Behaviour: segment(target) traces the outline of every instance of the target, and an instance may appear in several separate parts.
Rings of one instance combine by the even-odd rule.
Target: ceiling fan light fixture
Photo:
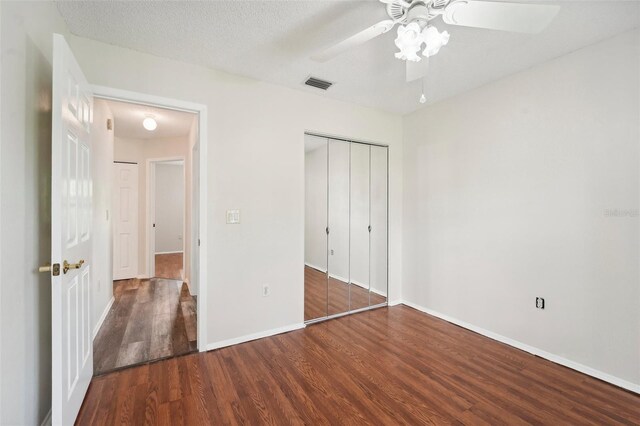
[[[423,38],[425,42],[425,48],[422,52],[424,56],[429,57],[433,56],[438,53],[441,47],[447,44],[450,38],[450,34],[446,31],[440,32],[436,28],[432,26],[427,26],[422,33]]]
[[[424,39],[421,33],[422,30],[420,26],[417,22],[413,22],[404,26],[400,25],[397,31],[398,36],[395,40],[395,44],[401,50],[395,54],[396,58],[406,60],[417,62],[421,60],[420,56],[418,54],[424,41]]]
[[[149,131],[154,131],[157,127],[157,122],[152,116],[148,116],[144,118],[143,123],[142,123],[144,128]]]

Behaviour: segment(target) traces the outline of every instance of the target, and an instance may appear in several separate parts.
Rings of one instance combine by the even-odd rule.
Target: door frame
[[[206,209],[201,206],[208,206],[208,171],[207,150],[208,146],[207,127],[207,105],[170,98],[92,84],[91,88],[93,92],[94,98],[139,104],[197,114],[198,128],[197,142],[199,146],[199,156],[198,160],[199,182],[198,195],[200,208],[197,228],[192,225],[192,230],[199,229],[199,234],[191,237],[200,240],[200,247],[198,251],[198,272],[197,323],[197,330],[198,350],[203,353],[207,349],[207,322],[208,318],[207,305],[207,280],[208,264],[207,260],[208,246],[207,238],[208,220]]]
[[[154,278],[155,274],[155,236],[154,227],[150,224],[155,223],[156,179],[156,167],[158,163],[173,161],[182,161],[183,173],[183,187],[185,199],[185,203],[183,203],[182,243],[183,263],[183,271],[185,271],[186,261],[185,253],[187,249],[185,242],[187,216],[186,202],[187,192],[186,194],[187,185],[186,160],[184,156],[174,156],[172,157],[152,158],[146,159],[146,229],[145,234],[147,253],[148,254],[147,265],[148,270],[146,275],[150,278]],[[188,285],[191,290],[190,282],[192,277],[189,277]],[[192,174],[189,178],[193,178],[193,169]],[[193,238],[193,231],[191,237]]]

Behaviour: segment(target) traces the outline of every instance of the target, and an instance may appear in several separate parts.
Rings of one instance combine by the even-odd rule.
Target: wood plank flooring
[[[350,305],[352,310],[363,308],[372,305],[383,303],[386,299],[385,297],[369,291],[356,285],[352,285],[350,290],[347,283],[330,277],[327,283],[327,274],[305,265],[305,299],[304,317],[305,321],[348,311]]]
[[[94,374],[97,375],[117,369],[150,361],[192,352],[197,349],[196,328],[196,305],[185,284],[180,281],[161,279],[142,280],[133,279],[114,281],[114,303],[98,333],[94,342]]]
[[[178,280],[183,280],[183,253],[169,253],[165,254],[155,254],[155,277]]]
[[[213,351],[188,355],[116,372],[93,379],[77,420],[80,425],[124,424],[193,425],[243,424],[298,424],[321,425],[359,424],[432,424],[500,425],[504,424],[589,425],[640,424],[640,396],[508,346],[401,305],[395,307],[381,308],[312,325],[300,330]]]

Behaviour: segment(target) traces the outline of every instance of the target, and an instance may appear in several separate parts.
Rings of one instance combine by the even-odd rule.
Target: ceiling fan
[[[560,7],[556,5],[543,5],[474,0],[380,0],[385,6],[390,19],[381,21],[334,45],[312,56],[313,61],[325,62],[349,50],[391,30],[394,26],[398,25],[397,36],[395,43],[399,50],[394,56],[406,62],[406,77],[409,82],[423,77],[426,73],[427,60],[423,61],[419,52],[426,58],[437,54],[441,47],[447,44],[450,36],[447,31],[439,32],[431,22],[441,15],[444,24],[525,33],[539,33],[554,19]]]

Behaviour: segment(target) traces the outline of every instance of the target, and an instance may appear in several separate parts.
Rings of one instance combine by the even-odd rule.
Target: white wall
[[[93,212],[92,259],[91,308],[92,329],[95,333],[99,321],[103,316],[113,296],[112,244],[111,197],[112,169],[114,150],[114,131],[107,129],[107,119],[113,120],[113,116],[107,102],[100,100],[94,100],[93,122],[91,129],[92,152],[91,167],[93,179]]]
[[[119,137],[115,137],[114,154],[114,161],[137,162],[139,172],[139,219],[138,242],[139,276],[152,276],[155,271],[149,271],[149,261],[147,235],[147,196],[147,159],[174,158],[181,157],[185,159],[185,167],[189,176],[190,172],[190,156],[189,139],[186,134],[185,137],[175,138],[141,139],[132,139]],[[189,263],[186,263],[185,276],[189,277]],[[186,225],[189,234],[190,220]],[[190,207],[186,206],[188,212],[190,216]]]
[[[327,222],[327,147],[326,138],[318,138],[314,136],[305,135],[305,139],[320,139],[324,141],[324,145],[305,153],[305,264],[323,271],[327,270],[327,236],[326,232]]]
[[[640,100],[639,34],[637,30],[581,50],[424,109],[405,118],[403,292],[405,300],[585,366],[630,383],[640,384],[640,292],[638,243]],[[534,305],[537,296],[546,298],[546,310],[536,310]]]
[[[183,252],[183,246],[184,220],[185,202],[184,162],[180,164],[168,163],[157,163],[155,170],[155,221],[156,225],[155,238],[155,253]]]
[[[0,241],[0,257],[2,264],[0,275],[0,326],[2,330],[0,348],[0,424],[37,425],[44,419],[50,408],[51,396],[51,278],[46,274],[37,273],[37,267],[50,261],[51,124],[51,83],[52,31],[66,32],[65,27],[53,3],[37,5],[2,1],[0,5],[0,78],[1,108],[0,147],[1,169],[0,226],[2,237]],[[21,19],[28,14],[30,19]]]
[[[391,176],[390,247],[390,300],[399,299],[402,207],[402,119],[395,115],[212,70],[76,37],[70,37],[69,43],[91,83],[205,104],[208,109],[208,205],[201,206],[208,214],[208,234],[201,237],[208,245],[208,306],[208,343],[213,344],[234,338],[303,322],[304,202],[304,131],[308,130],[389,144]],[[240,225],[225,225],[225,211],[240,208],[242,216]],[[271,296],[262,298],[262,286],[271,284]]]

